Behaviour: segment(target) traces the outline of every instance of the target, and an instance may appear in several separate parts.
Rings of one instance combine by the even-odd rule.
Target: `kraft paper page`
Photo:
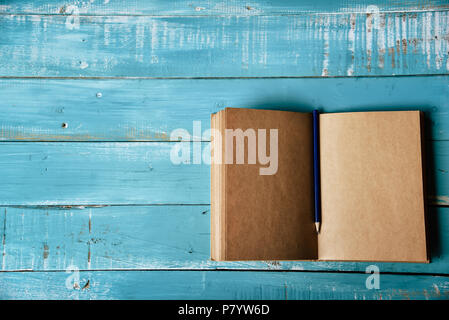
[[[422,157],[422,137],[419,111],[404,111],[402,112],[369,112],[324,114],[320,115],[320,140],[322,224],[318,242],[320,260],[385,261],[427,262],[425,226]]]
[[[225,260],[310,260],[318,258],[318,243],[313,218],[313,184],[312,175],[313,171],[312,154],[312,121],[311,114],[281,111],[227,108],[224,112],[226,129],[255,129],[256,134],[261,129],[267,129],[267,153],[270,153],[270,129],[278,129],[278,171],[272,175],[261,175],[259,169],[267,166],[260,163],[258,158],[256,164],[224,164],[224,197],[225,231]],[[245,143],[245,158],[248,153],[248,144]]]

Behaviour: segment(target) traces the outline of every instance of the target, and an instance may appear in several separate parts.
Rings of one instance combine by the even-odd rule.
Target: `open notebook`
[[[212,133],[211,152],[211,256],[213,260],[323,260],[428,262],[428,252],[426,244],[426,234],[422,153],[422,114],[417,111],[330,113],[320,115],[321,231],[317,234],[314,223],[313,162],[313,133],[311,113],[248,109],[227,108],[211,116],[211,127],[219,133]],[[247,129],[253,129],[256,135],[243,135],[245,162],[237,165],[237,137],[226,133],[241,128],[243,133],[248,133]],[[277,142],[277,168],[264,157],[257,157],[259,150],[266,146],[265,155],[276,150],[271,144]],[[270,167],[277,169],[273,174],[261,174],[260,169]],[[254,143],[264,138],[258,132],[265,133],[265,145]],[[270,136],[276,133],[269,129],[277,129],[277,141]],[[234,150],[230,155],[226,145]]]

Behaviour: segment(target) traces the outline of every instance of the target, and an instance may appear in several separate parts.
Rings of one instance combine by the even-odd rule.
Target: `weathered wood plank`
[[[87,208],[79,207],[53,208],[49,207],[37,208],[1,208],[1,217],[6,230],[2,270],[64,270],[72,265],[80,269],[117,269],[122,268],[131,269],[154,268],[158,269],[173,268],[213,268],[209,260],[209,206],[128,206]]]
[[[209,185],[210,173],[208,164],[173,164],[169,159],[174,143],[1,143],[0,165],[2,169],[2,183],[0,187],[0,205],[21,205],[122,204],[209,204]],[[446,204],[448,197],[448,173],[449,142],[441,141],[434,144],[435,159],[429,159],[435,162],[428,174],[431,182],[428,195],[440,204]],[[208,143],[202,143],[202,151],[207,153]]]
[[[447,170],[445,166],[449,166],[449,141],[436,141],[431,144],[429,142],[425,148],[426,155],[424,172],[427,184],[427,192],[429,203],[449,206],[449,170]]]
[[[2,113],[0,120],[0,140],[5,141],[168,141],[172,130],[182,128],[192,131],[193,121],[200,121],[203,130],[210,129],[210,114],[226,107],[243,107],[268,108],[308,112],[317,107],[327,112],[419,109],[425,111],[427,118],[427,138],[435,140],[449,140],[449,77],[445,76],[421,77],[401,77],[318,79],[260,79],[192,80],[80,80],[0,79],[0,109]],[[63,123],[67,124],[66,128],[61,127]]]
[[[254,1],[234,0],[228,0],[223,3],[209,0],[198,0],[193,3],[189,0],[176,0],[156,2],[145,0],[139,0],[129,1],[125,0],[83,1],[76,1],[72,3],[62,0],[32,1],[28,0],[17,3],[1,0],[0,5],[0,13],[19,14],[58,14],[71,13],[73,9],[80,14],[93,15],[124,15],[128,14],[141,15],[244,15],[267,14],[288,14],[330,12],[365,12],[371,10],[387,11],[408,10],[433,10],[449,7],[446,0],[420,0],[395,2],[387,0],[378,0],[374,1],[364,0],[328,0],[324,1],[304,0],[297,1],[293,0],[279,0],[275,1],[261,0]]]
[[[123,16],[0,15],[1,39],[0,76],[81,77],[285,77],[308,76],[315,77],[438,74],[447,74],[449,70],[448,50],[449,36],[448,9],[443,11],[372,13],[287,15],[271,16],[196,16],[173,17]]]
[[[0,231],[5,235],[2,250],[1,270],[6,271],[29,270],[37,271],[50,270],[65,270],[72,266],[82,270],[145,269],[189,269],[200,270],[215,269],[282,270],[347,271],[365,272],[366,268],[374,263],[345,262],[266,261],[262,262],[216,262],[210,260],[210,219],[209,206],[120,206],[116,207],[74,207],[70,208],[44,207],[0,208]],[[382,272],[449,274],[449,208],[429,208],[429,237],[431,252],[431,263],[375,263]]]
[[[200,164],[192,164],[194,147],[192,142],[182,142],[191,151],[190,163],[175,164],[170,161],[171,150],[180,142],[85,143],[55,142],[37,142],[33,143],[21,142],[5,142],[0,144],[0,163],[2,182],[0,186],[0,205],[50,205],[157,204],[210,204],[210,166],[202,160]],[[449,141],[435,141],[428,146],[426,174],[429,182],[428,196],[432,203],[447,205],[449,201]],[[209,143],[203,142],[201,146],[202,158],[209,159]]]
[[[93,271],[76,273],[53,272],[40,272],[0,273],[0,299],[274,299],[386,299],[449,299],[449,281],[448,277],[397,275],[380,275],[380,289],[366,289],[367,274],[304,273],[300,272],[287,273],[283,272],[177,271],[121,271],[113,272]],[[71,288],[76,283],[75,288]]]
[[[4,205],[63,204],[165,204],[192,203],[196,204],[209,203],[209,184],[210,168],[207,164],[175,165],[170,160],[170,152],[175,143],[1,143],[0,148],[0,165],[2,182],[0,186],[0,203]],[[202,143],[203,150],[210,144]]]

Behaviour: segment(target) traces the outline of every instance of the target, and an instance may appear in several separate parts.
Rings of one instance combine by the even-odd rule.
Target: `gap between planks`
[[[212,140],[120,140],[116,141],[106,140],[92,140],[88,141],[84,140],[0,140],[0,144],[3,143],[115,143],[113,144],[120,143],[162,143],[160,142],[167,143],[178,143],[182,142],[185,143],[189,142],[208,143]],[[424,141],[433,142],[449,141],[449,139],[427,139]]]
[[[231,273],[236,272],[278,273],[306,273],[337,274],[367,274],[363,271],[337,270],[283,270],[279,269],[275,270],[271,269],[243,269],[221,268],[210,269],[174,268],[173,269],[167,268],[144,268],[128,269],[124,268],[108,269],[103,269],[81,269],[76,271],[83,272],[90,272],[88,273],[97,272],[166,272],[164,271],[173,272],[227,272]],[[449,278],[449,274],[439,273],[430,273],[408,272],[380,272],[381,274],[386,275],[413,276],[418,276],[441,277]],[[67,270],[61,270],[57,269],[45,270],[21,269],[19,270],[0,270],[0,274],[5,273],[67,273]]]
[[[200,18],[215,17],[219,18],[238,17],[247,17],[251,16],[262,17],[272,17],[295,16],[319,16],[323,15],[328,16],[332,16],[354,14],[366,14],[371,12],[356,10],[332,12],[308,12],[286,13],[264,13],[252,12],[249,9],[247,13],[225,14],[215,14],[211,13],[205,14],[165,14],[161,15],[155,14],[110,13],[104,14],[99,14],[79,13],[75,14],[61,13],[12,13],[0,12],[0,16],[66,16],[89,17],[139,17],[162,18]],[[439,7],[423,9],[412,9],[390,10],[383,10],[379,9],[379,14],[393,14],[402,13],[407,14],[414,13],[437,12],[442,12],[449,11],[449,6]]]
[[[434,77],[449,76],[449,73],[418,73],[414,74],[396,74],[374,75],[355,75],[315,76],[237,76],[225,76],[213,77],[215,76],[191,77],[186,76],[160,77],[134,76],[82,76],[78,77],[72,76],[0,76],[0,79],[25,80],[29,79],[32,80],[242,80],[285,79],[328,79],[351,78],[355,79],[362,78],[392,78],[415,77]]]
[[[76,209],[81,210],[91,208],[117,207],[150,207],[159,206],[157,207],[166,206],[210,206],[210,203],[185,203],[187,204],[179,203],[157,203],[153,204],[68,204],[46,205],[19,205],[15,204],[11,205],[6,204],[4,205],[0,205],[0,207],[10,208],[31,209],[43,210],[50,209],[71,210]],[[430,203],[426,206],[434,208],[444,208],[449,207],[449,204],[438,204]]]

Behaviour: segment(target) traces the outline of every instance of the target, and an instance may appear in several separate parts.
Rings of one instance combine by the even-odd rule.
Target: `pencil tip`
[[[320,231],[320,222],[315,222],[315,225],[317,233],[321,232]]]

